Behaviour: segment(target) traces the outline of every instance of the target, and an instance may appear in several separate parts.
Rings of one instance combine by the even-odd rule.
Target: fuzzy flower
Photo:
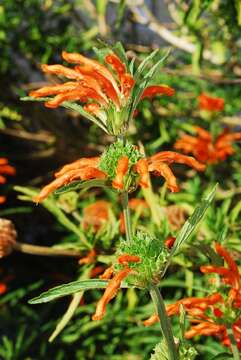
[[[101,157],[82,158],[65,166],[55,174],[56,179],[48,185],[44,187],[35,199],[37,203],[43,201],[51,193],[63,186],[77,180],[103,179],[112,183],[112,187],[120,191],[124,190],[131,191],[135,190],[138,185],[145,187],[149,187],[148,178],[150,172],[158,176],[162,176],[166,181],[168,188],[173,192],[179,191],[176,179],[169,165],[172,163],[176,163],[188,165],[198,171],[203,171],[205,166],[197,161],[192,157],[169,151],[160,152],[148,158],[143,158],[136,147],[128,143],[125,146],[120,140],[108,147]]]
[[[99,200],[92,204],[91,204],[84,208],[83,215],[83,227],[85,230],[89,228],[88,227],[92,226],[94,231],[95,232],[96,232],[100,229],[103,224],[107,222],[109,218],[109,214],[110,204],[109,202],[103,200]]]
[[[198,335],[210,336],[214,336],[220,339],[221,343],[226,346],[230,346],[230,342],[227,331],[227,323],[231,323],[232,329],[238,348],[241,349],[241,320],[240,316],[241,298],[241,287],[240,276],[237,265],[227,250],[217,243],[215,246],[216,251],[224,260],[228,267],[220,266],[202,266],[201,271],[208,274],[213,273],[218,274],[221,278],[222,282],[228,287],[228,294],[221,295],[219,292],[203,298],[197,298],[195,297],[182,299],[173,304],[168,305],[166,308],[168,316],[178,315],[180,312],[180,305],[184,307],[192,327],[185,333],[185,337],[188,339]],[[159,321],[158,315],[154,314],[148,319],[144,323],[145,326],[149,326]]]
[[[14,246],[16,242],[16,236],[17,236],[15,228],[13,224],[10,220],[0,218],[0,258],[9,255],[13,250]]]
[[[119,264],[124,265],[124,268],[118,271],[114,276],[109,282],[102,297],[101,298],[98,302],[96,307],[96,311],[94,315],[92,316],[92,320],[101,320],[104,316],[106,312],[106,308],[108,304],[116,295],[121,285],[121,283],[124,279],[128,277],[129,274],[133,273],[133,269],[129,268],[129,263],[132,262],[140,262],[140,258],[137,256],[133,256],[127,254],[120,256],[118,259]],[[111,275],[112,273],[112,267],[111,269]]]
[[[14,167],[10,165],[9,166],[8,159],[6,158],[1,158],[0,156],[0,184],[5,184],[6,182],[6,175],[8,176],[12,176],[16,174],[16,171]],[[4,203],[6,201],[6,197],[4,196],[0,196],[0,204]]]
[[[221,111],[224,109],[224,100],[223,98],[215,97],[211,97],[204,93],[198,96],[199,106],[201,110],[205,110],[210,112]]]
[[[154,85],[148,86],[149,82],[152,82],[152,76],[146,77],[143,80],[146,63],[139,67],[135,76],[126,56],[124,49],[118,43],[118,49],[103,48],[98,54],[101,58],[101,62],[86,57],[77,53],[72,53],[62,52],[62,58],[67,62],[76,66],[68,67],[61,65],[42,65],[41,67],[44,73],[58,76],[70,80],[64,83],[46,86],[30,92],[31,97],[45,101],[45,106],[51,108],[55,108],[67,102],[79,102],[82,106],[79,114],[100,125],[105,131],[116,135],[122,133],[126,128],[130,120],[134,115],[137,105],[140,100],[158,95],[172,96],[175,90],[166,85]],[[157,54],[156,50],[151,57]],[[134,101],[137,97],[138,101]]]
[[[182,150],[186,154],[193,154],[196,159],[201,162],[210,164],[219,162],[224,160],[230,155],[234,154],[234,150],[231,144],[235,141],[241,140],[241,133],[230,133],[228,129],[226,129],[214,140],[209,132],[200,127],[194,126],[195,131],[197,132],[197,136],[184,135],[176,142],[174,146],[178,150]]]

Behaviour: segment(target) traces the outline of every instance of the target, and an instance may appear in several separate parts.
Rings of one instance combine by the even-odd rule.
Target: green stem
[[[233,359],[236,360],[240,360],[240,355],[239,351],[237,347],[236,340],[235,340],[232,328],[232,326],[231,324],[227,324],[226,326],[227,328],[227,332],[230,342],[231,346],[231,350],[233,354]]]
[[[125,190],[122,194],[122,202],[124,218],[126,233],[126,237],[128,242],[131,243],[133,234],[132,233],[131,220],[129,207],[128,202],[128,192],[126,191]]]
[[[168,359],[171,360],[178,360],[179,358],[173,335],[170,321],[166,311],[165,305],[162,297],[158,287],[154,284],[149,285],[149,291],[153,302],[160,320],[161,329],[162,333],[167,345],[168,349]]]
[[[77,257],[77,258],[81,256],[81,254],[79,251],[75,250],[57,249],[45,246],[41,246],[28,244],[24,243],[16,242],[13,246],[14,250],[33,255],[48,256],[62,256],[73,257]]]

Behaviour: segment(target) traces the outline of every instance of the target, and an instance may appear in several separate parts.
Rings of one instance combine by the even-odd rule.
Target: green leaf
[[[61,189],[56,190],[54,194],[58,195],[61,194],[71,191],[75,191],[79,189],[88,189],[94,187],[108,187],[107,185],[107,181],[105,180],[100,180],[92,179],[94,180],[82,181],[75,181],[67,185],[60,188]]]
[[[215,195],[217,187],[217,183],[215,186],[209,194],[201,201],[200,205],[197,206],[194,211],[190,218],[186,221],[178,234],[175,242],[170,254],[170,256],[164,269],[163,274],[164,275],[169,265],[172,258],[178,251],[183,243],[188,240],[201,221],[206,212],[210,205]]]
[[[211,360],[223,360],[232,359],[233,357],[230,353],[224,352],[225,353],[221,353],[212,358]]]
[[[60,106],[77,112],[84,117],[94,123],[107,133],[108,133],[105,124],[104,124],[99,120],[83,109],[83,107],[77,103],[71,102],[65,101],[67,102],[63,102]],[[48,101],[52,99],[51,97],[47,97],[37,98],[30,97],[26,96],[28,97],[21,97],[20,100],[23,101],[38,101],[43,102]]]
[[[75,281],[55,287],[41,294],[37,297],[34,298],[29,301],[30,304],[36,304],[49,302],[53,300],[57,299],[61,297],[73,294],[77,292],[89,290],[94,289],[105,289],[107,286],[109,282],[105,280],[93,279],[89,279],[91,280],[79,280]],[[122,289],[123,288],[133,287],[124,282],[121,285]]]

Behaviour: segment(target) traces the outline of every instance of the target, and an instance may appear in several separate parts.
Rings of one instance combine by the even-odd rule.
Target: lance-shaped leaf
[[[65,193],[71,191],[75,191],[81,189],[88,189],[94,187],[108,187],[107,182],[106,180],[94,179],[93,180],[81,181],[76,181],[72,182],[69,184],[62,187],[55,191],[56,196],[57,195]]]
[[[210,205],[215,195],[217,187],[217,183],[214,188],[212,190],[201,202],[195,209],[193,213],[190,217],[184,224],[177,236],[175,242],[171,251],[170,256],[167,262],[164,270],[162,274],[163,277],[167,269],[170,264],[172,258],[178,251],[183,243],[188,240],[194,231],[200,223],[202,219]]]
[[[96,279],[91,279],[87,280],[79,280],[75,281],[55,287],[45,292],[34,298],[29,301],[30,304],[36,304],[49,302],[53,300],[57,299],[61,297],[73,294],[77,292],[89,290],[94,289],[104,289],[108,286],[108,281],[104,280]],[[121,286],[122,288],[126,288],[133,287],[122,281]]]

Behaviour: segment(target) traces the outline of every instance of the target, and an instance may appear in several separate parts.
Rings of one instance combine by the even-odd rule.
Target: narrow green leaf
[[[88,280],[79,280],[75,281],[55,287],[45,292],[34,298],[29,301],[30,304],[36,304],[49,302],[53,300],[57,299],[61,297],[73,294],[77,292],[89,290],[94,289],[104,289],[108,285],[108,281],[104,280],[95,279],[92,279]],[[132,287],[123,282],[120,286],[124,288]]]
[[[201,202],[195,209],[193,213],[190,217],[184,224],[177,236],[176,240],[170,254],[170,256],[168,260],[164,270],[162,274],[163,277],[167,269],[170,264],[172,258],[178,251],[184,242],[188,240],[201,221],[206,212],[210,205],[215,195],[217,187],[217,183],[212,190]]]
[[[64,186],[57,190],[55,192],[56,195],[62,194],[71,191],[75,191],[79,189],[88,189],[94,187],[108,187],[107,185],[107,181],[105,180],[100,180],[92,179],[94,180],[82,181],[75,181],[65,186]]]
[[[212,358],[211,360],[223,360],[232,359],[233,357],[230,353],[224,352],[225,353],[221,353]]]

